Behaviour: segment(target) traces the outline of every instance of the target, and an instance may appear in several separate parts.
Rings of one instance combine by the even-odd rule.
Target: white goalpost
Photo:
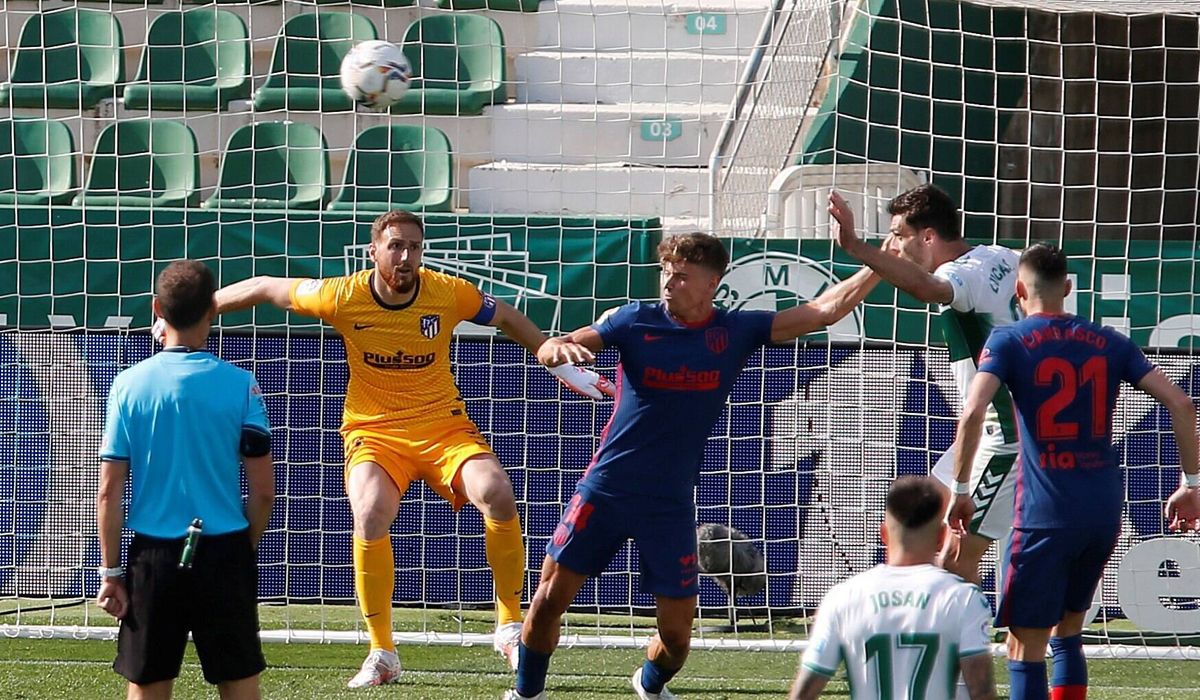
[[[1193,397],[1200,395],[1200,239],[1200,23],[1194,3],[904,0],[544,0],[443,1],[182,3],[0,0],[4,46],[0,92],[0,636],[110,639],[117,628],[90,600],[98,586],[94,502],[105,399],[114,375],[152,353],[149,306],[154,276],[168,261],[185,256],[207,261],[224,285],[253,275],[332,276],[363,269],[370,220],[397,202],[421,212],[428,226],[424,265],[465,278],[521,309],[549,333],[572,331],[622,302],[657,297],[656,244],[669,233],[704,229],[726,237],[733,259],[716,300],[726,307],[777,309],[808,299],[858,268],[831,242],[824,202],[831,187],[847,194],[868,237],[886,234],[888,199],[918,183],[935,182],[960,202],[967,239],[1019,248],[1039,239],[1061,243],[1071,259],[1071,310],[1125,331]],[[697,488],[698,521],[736,527],[765,555],[762,590],[730,599],[712,576],[702,577],[696,648],[797,651],[805,645],[808,620],[830,586],[883,560],[878,534],[887,487],[898,475],[926,473],[952,440],[958,403],[935,311],[882,285],[847,319],[799,344],[768,348],[751,358],[709,440]],[[261,308],[221,318],[210,347],[259,378],[273,425],[278,497],[259,555],[264,641],[360,643],[366,639],[354,600],[350,511],[343,488],[340,420],[348,370],[339,336],[309,319]],[[1200,659],[1200,539],[1166,533],[1160,506],[1179,475],[1167,414],[1144,395],[1126,390],[1118,406],[1117,436],[1128,492],[1123,534],[1096,598],[1087,654],[1119,658]],[[547,541],[594,450],[612,405],[566,394],[522,349],[481,327],[463,326],[450,357],[466,406],[511,476],[526,536],[528,602]],[[391,533],[396,555],[396,638],[401,643],[471,645],[490,642],[492,590],[479,512],[451,508],[422,484],[411,486]],[[628,544],[605,573],[585,586],[565,624],[564,646],[644,646],[652,629],[653,598],[640,591],[637,554]],[[406,102],[389,113],[369,113],[338,101],[337,60],[356,42],[375,37],[403,45],[418,74]],[[994,598],[996,557],[988,555],[982,587]],[[612,378],[617,356],[605,352],[597,367]]]

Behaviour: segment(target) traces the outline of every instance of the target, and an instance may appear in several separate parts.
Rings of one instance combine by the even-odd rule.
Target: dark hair
[[[724,246],[718,238],[705,233],[695,232],[669,236],[661,241],[657,249],[658,256],[660,263],[670,262],[674,263],[685,262],[700,265],[724,276],[729,262],[729,255]]]
[[[908,224],[919,231],[925,228],[932,228],[941,240],[954,241],[961,239],[958,210],[950,196],[943,190],[932,184],[923,184],[898,195],[889,202],[888,213],[892,215],[903,215]]]
[[[1032,271],[1039,282],[1048,283],[1061,283],[1067,278],[1067,258],[1064,252],[1056,245],[1045,242],[1039,242],[1027,248],[1020,257],[1019,265]]]
[[[423,223],[417,215],[405,210],[392,210],[377,217],[372,224],[371,231],[371,241],[377,241],[385,230],[391,227],[409,224],[416,226],[424,238],[424,230]]]
[[[198,261],[185,259],[172,262],[160,272],[157,278],[155,291],[162,316],[171,327],[178,329],[187,329],[201,321],[212,306],[216,287],[214,275],[208,266]]]
[[[918,529],[941,517],[944,510],[943,495],[930,477],[906,476],[897,479],[892,483],[886,498],[886,512],[908,530]]]

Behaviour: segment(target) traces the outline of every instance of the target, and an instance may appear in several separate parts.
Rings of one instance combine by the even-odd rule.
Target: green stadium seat
[[[329,163],[325,140],[317,128],[308,124],[293,122],[259,122],[241,127],[233,133],[225,150],[216,194],[202,204],[204,208],[274,209],[320,209],[327,203]]]
[[[257,110],[344,111],[354,109],[354,102],[341,89],[339,75],[341,61],[354,44],[377,38],[376,28],[367,17],[347,12],[298,14],[285,23],[275,44],[270,73],[265,83],[255,94],[254,106]]]
[[[77,188],[74,139],[69,128],[61,122],[36,119],[18,119],[0,121],[0,204],[21,205],[69,204]]]
[[[486,105],[506,101],[504,40],[499,24],[486,16],[474,14],[440,14],[422,18],[409,26],[402,47],[413,69],[413,79],[407,94],[389,110],[397,114],[480,114]]]
[[[249,99],[251,91],[251,63],[249,38],[245,22],[233,12],[212,8],[199,8],[186,12],[174,12],[157,16],[149,29],[137,76],[124,92],[124,103],[127,108],[181,111],[194,110],[216,111],[226,109],[232,99]]]
[[[416,4],[416,0],[316,0],[316,5],[346,4],[391,8],[412,6]]]
[[[444,132],[438,129],[411,125],[380,125],[364,130],[356,139],[347,163],[344,184],[338,196],[328,207],[334,211],[386,212],[395,208],[418,212],[450,211],[453,180],[453,162],[450,144]]]
[[[87,180],[82,193],[73,200],[75,206],[170,207],[196,206],[199,202],[199,163],[197,142],[194,133],[180,121],[157,119],[136,119],[115,122],[104,129],[99,135]]]
[[[283,0],[183,0],[183,4],[195,5],[216,4],[242,5],[253,4],[269,4],[273,3],[278,4]]]
[[[520,12],[537,12],[540,0],[438,0],[438,7],[449,10],[473,10],[484,9]]]
[[[122,51],[123,37],[120,25],[112,14],[101,10],[65,8],[30,17],[23,25],[9,83],[0,86],[0,105],[20,108],[81,109],[92,108],[103,99],[116,97],[119,86],[125,79]]]

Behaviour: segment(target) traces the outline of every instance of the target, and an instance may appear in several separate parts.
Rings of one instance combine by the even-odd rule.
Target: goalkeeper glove
[[[156,317],[151,330],[153,339],[160,344],[164,344],[165,338],[166,323],[164,319],[160,317]]]
[[[577,393],[591,398],[598,399],[615,394],[615,387],[610,381],[595,371],[569,364],[563,364],[553,367],[547,367],[548,371],[558,379],[564,386]]]

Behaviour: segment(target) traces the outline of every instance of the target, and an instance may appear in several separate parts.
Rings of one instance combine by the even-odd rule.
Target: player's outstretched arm
[[[1185,480],[1169,498],[1164,508],[1164,515],[1172,530],[1185,531],[1191,529],[1200,530],[1200,487],[1188,488],[1188,474],[1194,482],[1198,477],[1198,461],[1200,457],[1200,441],[1197,436],[1196,409],[1190,397],[1160,370],[1156,368],[1141,379],[1137,384],[1138,388],[1149,394],[1165,406],[1171,417],[1172,429],[1179,451],[1181,468]]]
[[[802,666],[790,692],[789,700],[814,700],[819,697],[821,693],[828,683],[829,678],[814,672]]]
[[[298,280],[293,278],[258,276],[237,282],[217,290],[215,297],[218,314],[242,310],[263,303],[268,303],[285,310],[292,310],[290,291]]]
[[[815,331],[832,325],[843,318],[869,294],[880,281],[880,277],[868,268],[864,267],[852,276],[827,289],[816,298],[804,304],[781,311],[775,315],[771,330],[771,343],[786,342]]]
[[[987,408],[1000,387],[1001,381],[996,375],[981,371],[976,374],[969,388],[956,433],[954,467],[955,483],[952,487],[953,498],[948,520],[950,527],[961,534],[966,532],[974,512],[974,504],[967,490],[972,464],[978,449],[983,424]]]
[[[993,665],[990,653],[982,653],[966,657],[960,660],[960,667],[964,683],[966,687],[971,700],[994,700],[996,696],[993,675]]]
[[[541,346],[546,342],[547,338],[535,324],[526,316],[514,307],[507,303],[496,299],[496,311],[489,324],[501,330],[504,335],[520,344],[536,356]]]
[[[863,241],[856,233],[853,212],[843,198],[835,191],[831,191],[828,211],[837,224],[837,238],[839,246],[849,254],[871,268],[885,280],[923,302],[949,304],[953,299],[954,291],[950,283],[930,273],[909,260],[889,253],[887,245],[877,248]]]

